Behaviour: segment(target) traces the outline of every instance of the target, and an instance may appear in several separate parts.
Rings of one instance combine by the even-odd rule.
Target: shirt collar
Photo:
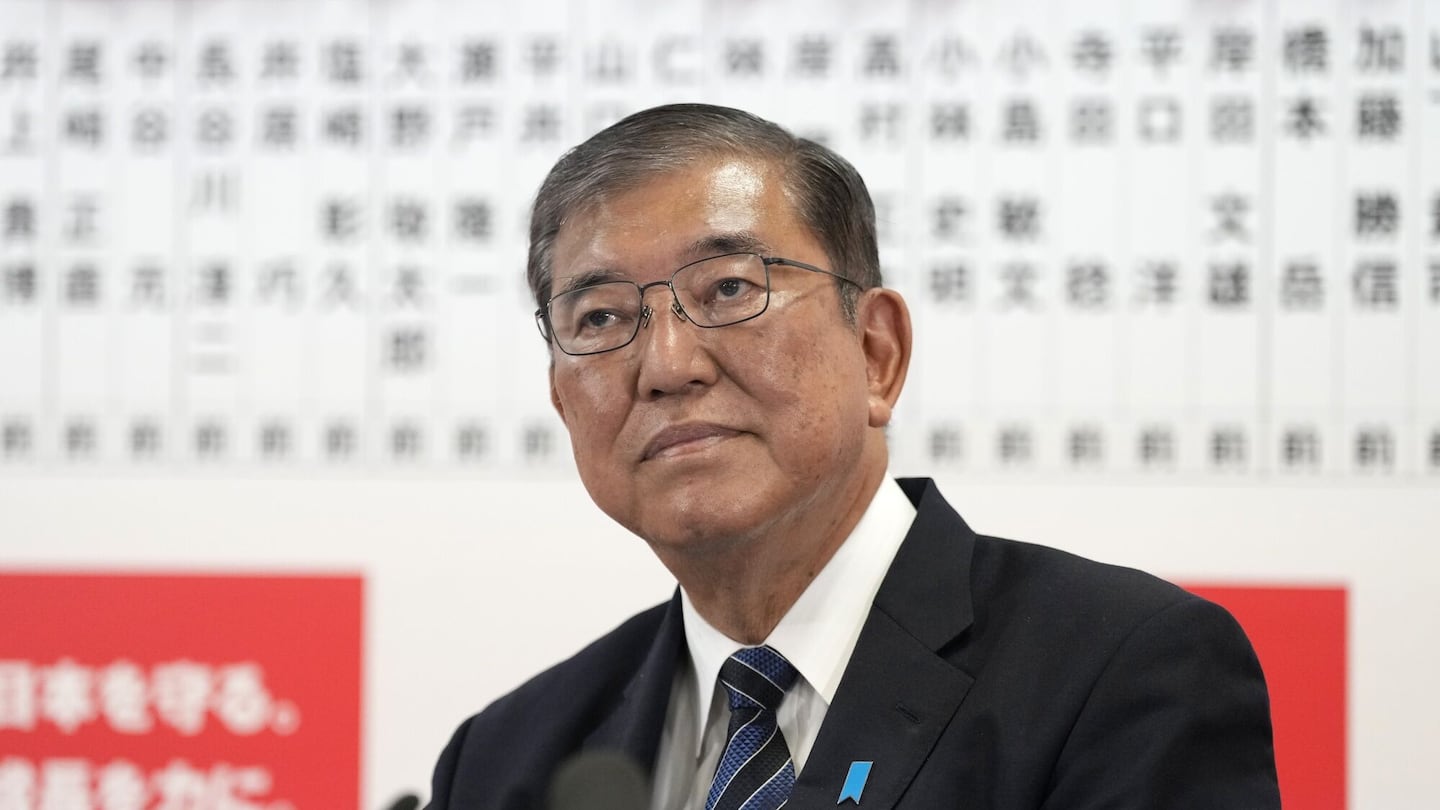
[[[894,479],[888,474],[850,535],[780,621],[765,642],[784,655],[829,707],[879,588],[917,512]],[[709,716],[720,666],[742,646],[703,620],[682,587],[682,615],[697,692],[695,727],[703,732]],[[697,754],[703,733],[696,738]]]

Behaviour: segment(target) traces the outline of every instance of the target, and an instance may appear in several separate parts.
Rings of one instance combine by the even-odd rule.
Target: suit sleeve
[[[424,810],[448,810],[451,806],[451,792],[455,779],[460,752],[473,719],[473,716],[459,727],[439,757],[432,778],[432,788],[430,801]]]
[[[1061,751],[1045,803],[1046,810],[1221,808],[1264,810],[1281,807],[1274,764],[1268,695],[1258,660],[1238,623],[1221,607],[1189,595],[1147,619],[1125,639],[1098,678]]]

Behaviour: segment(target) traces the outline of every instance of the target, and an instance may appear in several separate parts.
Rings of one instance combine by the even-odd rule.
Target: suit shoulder
[[[473,719],[472,731],[481,730],[491,724],[500,724],[513,733],[512,722],[525,723],[553,714],[556,695],[566,695],[565,704],[570,709],[577,708],[577,701],[589,700],[600,702],[618,695],[633,675],[654,641],[669,603],[662,603],[631,617],[605,635],[590,643],[570,657],[537,674],[509,693],[497,699]]]
[[[972,583],[975,590],[977,611],[1060,627],[1085,627],[1122,633],[1179,604],[1204,600],[1161,578],[1136,569],[1098,562],[1052,547],[977,534],[973,559]]]

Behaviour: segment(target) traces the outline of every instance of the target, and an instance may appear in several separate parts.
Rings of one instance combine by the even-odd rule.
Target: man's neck
[[[724,552],[698,558],[665,554],[661,559],[685,590],[695,608],[706,621],[732,639],[749,646],[762,643],[850,535],[884,480],[886,467],[883,458],[879,464],[867,465],[868,474],[856,478],[855,485],[843,491],[843,498],[807,513],[809,525],[768,527],[764,534],[728,546]]]

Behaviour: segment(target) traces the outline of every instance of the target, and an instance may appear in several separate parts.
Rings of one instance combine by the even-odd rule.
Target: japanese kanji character
[[[98,691],[101,714],[111,729],[122,734],[143,734],[153,728],[153,720],[149,713],[149,683],[140,667],[132,662],[121,660],[113,663],[98,672]],[[135,447],[135,428],[131,428],[132,452]],[[154,425],[143,425],[153,429]]]
[[[64,297],[67,304],[79,307],[86,307],[95,305],[100,299],[100,278],[99,273],[95,266],[87,263],[81,263],[71,267],[65,275]]]
[[[1212,464],[1218,468],[1228,468],[1241,466],[1245,464],[1247,456],[1247,442],[1245,432],[1239,428],[1226,427],[1213,430],[1210,436],[1210,453]]]
[[[421,327],[399,327],[390,331],[385,340],[386,350],[386,367],[392,371],[402,373],[414,372],[423,369],[427,360],[428,333]]]
[[[427,54],[424,45],[418,42],[409,41],[400,43],[396,49],[394,70],[391,79],[403,82],[424,83],[430,78],[427,69]],[[491,68],[493,71],[493,56]],[[462,61],[462,72],[464,66]]]
[[[1250,201],[1241,194],[1230,192],[1214,195],[1209,203],[1215,222],[1210,235],[1213,242],[1234,241],[1244,243],[1250,241],[1251,235],[1246,220],[1250,211]]]
[[[132,458],[139,460],[154,458],[159,454],[161,443],[161,432],[158,424],[151,420],[140,420],[131,425],[130,432],[130,449]]]
[[[553,37],[543,36],[529,40],[526,56],[526,61],[533,75],[537,77],[549,76],[555,73],[559,66],[561,53],[559,41]]]
[[[94,720],[97,714],[93,691],[93,671],[69,658],[64,658],[53,665],[41,670],[40,715],[66,734],[73,734],[81,726]]]
[[[1329,40],[1327,32],[1321,28],[1313,26],[1288,29],[1284,32],[1283,62],[1287,69],[1295,73],[1318,73],[1328,71],[1329,55]]]
[[[1326,134],[1327,129],[1322,116],[1322,101],[1309,96],[1299,96],[1286,104],[1284,128],[1287,133],[1301,140],[1308,140]]]
[[[33,240],[36,235],[36,216],[34,203],[30,200],[25,198],[13,198],[4,207],[4,217],[3,236],[6,241],[27,240]]]
[[[1035,291],[1035,283],[1037,279],[1037,271],[1033,265],[1022,262],[1012,262],[1001,266],[1002,298],[1000,303],[1007,308],[1018,307],[1033,308],[1039,304]]]
[[[531,104],[525,108],[522,124],[521,140],[529,142],[554,141],[560,138],[562,130],[561,112],[559,106],[547,104]]]
[[[361,49],[358,43],[346,41],[337,41],[332,43],[324,50],[324,72],[329,81],[338,84],[358,84],[362,79],[362,60]]]
[[[97,149],[104,141],[104,119],[97,108],[89,107],[67,110],[63,116],[63,131],[65,139],[70,143]]]
[[[413,459],[418,457],[423,449],[422,434],[418,426],[410,423],[402,423],[392,427],[390,434],[390,444],[391,458],[399,460]]]
[[[1221,308],[1237,308],[1247,306],[1250,300],[1250,266],[1242,261],[1227,261],[1225,262],[1212,262],[1209,267],[1209,299],[1212,305]]]
[[[422,268],[409,264],[398,266],[395,271],[391,297],[392,302],[397,306],[423,306],[425,295],[424,273]]]
[[[1371,309],[1395,309],[1399,304],[1399,285],[1397,264],[1393,260],[1385,259],[1367,259],[1357,263],[1352,279],[1352,287],[1356,303],[1363,307]]]
[[[1068,456],[1072,464],[1078,466],[1096,464],[1103,460],[1103,438],[1099,430],[1090,426],[1083,426],[1072,429],[1068,434],[1067,443]]]
[[[457,427],[455,435],[455,444],[456,454],[460,459],[469,460],[480,460],[488,453],[488,435],[483,427],[475,424],[465,424]]]
[[[547,458],[551,455],[553,448],[553,437],[551,429],[547,426],[539,425],[532,425],[525,428],[522,434],[522,451],[525,458],[532,460]]]
[[[95,42],[75,42],[68,49],[65,73],[66,80],[94,84],[100,82],[101,45]]]
[[[892,35],[877,35],[869,36],[866,42],[862,70],[865,75],[872,78],[898,78],[902,71],[899,52],[900,44],[898,38]]]
[[[1242,73],[1250,69],[1254,60],[1254,33],[1249,29],[1234,27],[1223,27],[1212,30],[1210,65],[1215,72]]]
[[[1218,143],[1247,143],[1252,140],[1254,132],[1254,106],[1251,98],[1240,96],[1218,97],[1211,100],[1210,113],[1210,131],[1212,139]]]
[[[222,260],[203,263],[196,268],[194,286],[195,300],[202,305],[223,306],[230,303],[233,289],[231,267]]]
[[[197,142],[204,147],[212,149],[222,148],[230,144],[234,139],[235,127],[232,114],[227,110],[216,108],[209,108],[201,111],[197,117],[195,133]]]
[[[77,419],[67,424],[64,431],[64,446],[67,456],[72,459],[81,459],[90,457],[94,454],[96,443],[96,433],[95,426],[87,420]]]
[[[1404,67],[1404,48],[1405,42],[1403,30],[1396,26],[1389,26],[1379,29],[1366,25],[1360,28],[1356,65],[1357,69],[1362,72],[1387,72],[1394,73],[1402,71]]]
[[[1002,113],[1002,140],[1008,143],[1035,143],[1041,138],[1041,124],[1038,110],[1034,102],[1028,99],[1012,99],[1005,103]]]
[[[1078,36],[1073,46],[1072,53],[1073,63],[1077,70],[1092,73],[1105,73],[1110,69],[1114,57],[1113,48],[1108,37],[1104,33],[1097,31],[1085,31]]]
[[[246,662],[223,667],[217,672],[218,686],[214,699],[214,711],[224,726],[233,734],[244,736],[256,734],[268,725],[272,712],[272,699],[263,681],[263,673],[258,663]],[[288,430],[284,430],[286,441],[288,447]]]
[[[12,41],[6,43],[0,65],[0,79],[5,81],[32,80],[37,79],[38,69],[38,57],[36,43],[27,41]]]
[[[26,760],[13,757],[0,758],[0,810],[36,810],[38,795],[38,780],[33,764]]]
[[[131,300],[132,304],[158,306],[163,305],[165,298],[165,274],[162,268],[148,263],[136,266],[132,271]]]
[[[1360,96],[1357,105],[1356,132],[1360,139],[1394,141],[1399,135],[1402,123],[1400,101],[1395,95],[1383,93],[1367,93]]]
[[[969,107],[965,104],[956,102],[946,103],[937,102],[931,105],[930,130],[932,141],[952,141],[968,139],[970,131]]]
[[[153,149],[166,143],[169,133],[169,119],[165,109],[146,107],[136,111],[131,122],[131,143],[137,147],[144,149]]]
[[[162,43],[154,41],[141,42],[136,48],[133,57],[134,68],[141,77],[148,80],[156,79],[162,76],[169,63],[168,51]]]
[[[1141,464],[1149,467],[1173,464],[1175,454],[1173,432],[1167,428],[1161,427],[1150,427],[1141,431],[1138,442],[1138,454]]]
[[[1318,309],[1324,303],[1324,291],[1323,278],[1316,263],[1309,260],[1292,260],[1284,265],[1280,283],[1279,299],[1282,305],[1288,309]]]
[[[1169,68],[1178,62],[1181,56],[1181,35],[1179,30],[1173,27],[1149,28],[1142,33],[1141,52],[1146,61],[1160,74],[1167,73]]]
[[[970,274],[968,265],[958,262],[933,265],[930,269],[930,289],[933,300],[941,303],[967,301],[970,297]]]
[[[326,456],[331,459],[347,458],[354,454],[356,444],[354,428],[344,423],[332,423],[325,428],[323,440],[323,445]]]
[[[1356,466],[1362,469],[1390,469],[1394,463],[1394,439],[1390,430],[1382,426],[1366,426],[1356,431],[1354,449]]]
[[[1012,426],[1001,427],[997,439],[997,453],[1001,462],[1008,465],[1029,463],[1033,455],[1032,442],[1032,435],[1029,429],[1023,426]]]
[[[428,230],[428,211],[423,200],[415,198],[393,199],[390,208],[390,222],[392,235],[399,241],[415,242],[424,240]]]
[[[196,456],[202,460],[218,459],[224,455],[228,442],[228,435],[224,425],[214,421],[207,420],[196,424],[193,435],[193,445]],[[184,706],[177,706],[174,710],[181,720],[186,719],[184,715],[180,713]],[[203,711],[200,715],[200,721],[203,725]],[[175,722],[168,723],[173,726]]]
[[[1048,58],[1040,44],[1030,34],[1018,33],[1002,44],[997,60],[1013,75],[1022,79],[1028,76],[1032,70],[1048,66]]]
[[[953,425],[941,425],[930,428],[929,437],[929,449],[931,459],[939,461],[949,460],[953,461],[962,457],[963,451],[962,433],[959,428]]]
[[[1357,194],[1355,198],[1355,212],[1354,229],[1357,237],[1395,236],[1399,226],[1399,202],[1397,196],[1389,191],[1366,194]]]
[[[831,40],[823,36],[809,35],[800,37],[793,43],[792,70],[796,75],[812,78],[823,78],[828,75],[831,65],[833,46]]]
[[[492,40],[471,40],[461,44],[459,72],[460,82],[467,83],[492,80],[496,77],[498,70],[498,45]]]
[[[1320,441],[1318,433],[1311,427],[1289,427],[1282,434],[1281,456],[1283,464],[1289,468],[1309,467],[1313,468],[1318,466],[1320,459]]]
[[[354,147],[362,143],[364,131],[361,111],[355,107],[341,107],[329,111],[323,118],[323,132],[327,142]]]
[[[157,664],[153,669],[151,680],[152,701],[155,713],[163,723],[185,736],[197,736],[204,728],[213,682],[213,674],[210,666],[187,660]],[[208,455],[198,437],[204,433],[209,433],[208,446],[223,445],[223,428],[214,422],[197,426],[197,452],[201,455]]]
[[[287,425],[277,422],[268,422],[260,426],[258,440],[259,451],[262,458],[268,460],[286,459],[290,454],[292,447],[291,431]],[[223,700],[223,695],[216,697],[217,701]],[[223,671],[221,672],[223,693]],[[217,703],[217,712],[221,709]]]
[[[298,111],[292,106],[277,106],[267,108],[261,111],[260,142],[271,147],[294,147],[298,136]]]
[[[1113,109],[1109,100],[1105,98],[1082,98],[1073,100],[1070,115],[1070,133],[1073,140],[1078,143],[1109,143],[1113,134]]]
[[[262,57],[261,78],[267,80],[292,79],[298,78],[299,72],[299,53],[296,44],[291,41],[273,41],[265,44]]]
[[[1139,134],[1143,141],[1152,142],[1172,142],[1179,139],[1181,131],[1181,107],[1178,99],[1171,97],[1148,97],[1140,100],[1137,115]]]
[[[146,810],[150,796],[148,782],[145,776],[136,764],[125,760],[115,760],[100,768],[96,778],[96,786],[95,790],[96,810]]]
[[[197,64],[197,78],[201,83],[218,84],[226,84],[234,79],[235,74],[228,45],[220,41],[207,43],[202,49]]]
[[[328,305],[341,304],[353,305],[358,303],[359,293],[352,269],[347,264],[337,263],[329,266],[326,272],[326,282],[321,300]]]
[[[3,452],[5,458],[21,458],[29,455],[32,448],[32,428],[27,422],[12,419],[6,421],[0,434],[0,448]]]
[[[860,110],[860,137],[868,141],[880,140],[897,143],[902,136],[902,126],[904,111],[904,106],[898,103],[876,103],[868,102],[862,104]]]
[[[454,230],[458,239],[469,242],[487,242],[493,235],[493,218],[491,206],[487,200],[476,198],[461,198],[454,203]]]
[[[91,772],[89,764],[85,759],[47,759],[42,762],[38,806],[39,810],[94,810],[90,788]]]
[[[35,265],[29,262],[18,262],[5,265],[3,272],[3,295],[5,300],[13,303],[25,305],[33,303],[36,299],[38,283]]]
[[[1086,309],[1093,309],[1103,307],[1108,303],[1110,295],[1110,276],[1107,266],[1097,261],[1074,262],[1067,267],[1067,279],[1066,283],[1067,299],[1074,306]]]
[[[633,58],[628,42],[608,38],[597,43],[591,50],[586,61],[588,75],[591,80],[600,83],[623,83],[632,73],[633,69],[632,62]],[[727,46],[727,55],[733,60],[736,46],[736,42],[729,42]],[[733,61],[731,61],[731,74],[735,73]]]
[[[958,197],[946,196],[937,200],[932,209],[932,221],[931,234],[934,239],[944,241],[957,241],[964,238],[963,227],[968,210],[964,201]]]
[[[35,728],[37,716],[36,687],[37,683],[36,673],[28,661],[18,660],[2,660],[0,664],[0,731],[9,730],[31,731]],[[7,423],[7,435],[11,425]]]
[[[1167,306],[1174,303],[1178,292],[1178,278],[1179,272],[1177,266],[1173,261],[1155,260],[1148,260],[1141,263],[1137,269],[1137,291],[1136,300],[1142,304],[1161,306]]]

